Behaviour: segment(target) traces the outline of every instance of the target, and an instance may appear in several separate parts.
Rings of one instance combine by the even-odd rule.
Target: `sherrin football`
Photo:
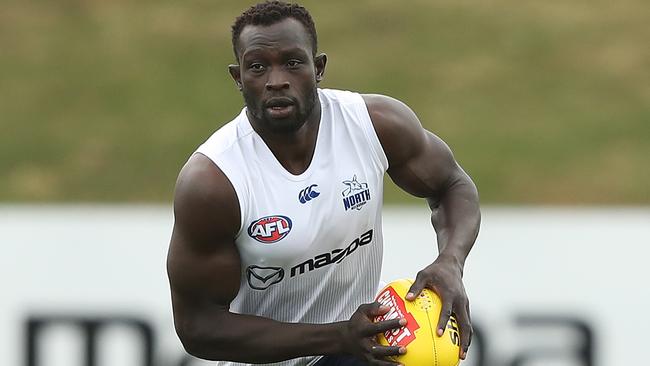
[[[405,366],[457,366],[459,362],[459,351],[460,337],[457,323],[455,318],[451,317],[442,336],[438,337],[436,329],[441,309],[441,301],[435,292],[427,289],[423,290],[417,299],[413,301],[406,301],[405,297],[413,281],[406,279],[401,279],[390,283],[380,291],[376,299],[380,304],[391,308],[386,314],[375,318],[375,321],[383,321],[402,317],[407,319],[407,324],[403,327],[390,330],[377,336],[379,343],[385,345],[406,347],[407,352],[403,355],[389,357],[394,361],[399,362]]]

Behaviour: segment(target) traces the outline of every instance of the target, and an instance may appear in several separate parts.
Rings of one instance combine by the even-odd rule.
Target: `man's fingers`
[[[425,287],[425,282],[421,280],[420,279],[421,276],[417,275],[416,279],[409,289],[409,290],[406,296],[406,300],[411,301],[415,300],[420,294]]]
[[[447,302],[443,302],[437,326],[437,335],[440,336],[443,334],[450,317],[452,314],[452,304]]]
[[[372,327],[371,331],[373,335],[385,332],[386,331],[398,328],[404,326],[407,322],[405,318],[399,319],[393,319],[374,323]]]
[[[472,338],[473,332],[470,319],[469,314],[466,308],[462,308],[456,316],[458,323],[460,335],[460,358],[465,359]]]
[[[379,358],[389,356],[400,355],[406,353],[406,348],[398,346],[389,346],[373,345],[371,349],[372,355]]]
[[[359,310],[370,318],[385,314],[390,308],[386,306],[381,305],[380,303],[375,301],[375,302],[367,304],[364,304],[359,307]]]
[[[394,346],[382,346],[375,343],[370,350],[370,356],[371,358],[368,363],[369,365],[378,366],[395,366],[402,365],[398,362],[394,361],[387,357],[400,355],[406,353],[406,349],[404,347]]]

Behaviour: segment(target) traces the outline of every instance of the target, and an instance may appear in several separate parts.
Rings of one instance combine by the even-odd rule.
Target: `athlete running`
[[[432,211],[431,221],[436,231],[439,254],[428,267],[420,270],[407,298],[412,301],[424,287],[434,289],[444,301],[438,328],[442,331],[451,313],[455,314],[461,330],[461,358],[465,358],[472,334],[468,301],[462,279],[465,260],[479,231],[480,216],[476,186],[454,159],[446,143],[422,127],[412,109],[391,97],[317,88],[325,73],[327,56],[317,51],[317,37],[313,20],[304,7],[275,1],[253,6],[236,19],[231,32],[236,63],[228,68],[246,103],[241,113],[206,140],[189,159],[178,178],[174,202],[175,221],[168,257],[168,266],[176,330],[187,351],[198,358],[223,361],[218,365],[271,363],[281,365],[396,365],[384,357],[406,352],[404,348],[380,346],[375,340],[375,334],[404,325],[404,318],[373,324],[374,317],[388,310],[373,302],[381,271],[383,241],[381,218],[384,173],[406,192],[426,199]]]

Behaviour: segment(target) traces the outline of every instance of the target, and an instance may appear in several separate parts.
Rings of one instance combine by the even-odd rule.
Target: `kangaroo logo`
[[[308,187],[300,191],[298,198],[300,202],[300,203],[304,204],[319,196],[321,194],[314,189],[318,186],[315,184],[313,184]]]
[[[345,211],[352,209],[359,210],[371,199],[370,192],[369,188],[367,183],[363,183],[359,182],[356,175],[354,175],[352,180],[346,180],[341,182],[347,186],[342,192],[343,198],[343,202]]]
[[[347,187],[342,193],[343,196],[346,197],[350,195],[353,192],[367,189],[368,186],[367,183],[362,183],[358,182],[356,175],[354,175],[352,180],[346,180],[342,182],[343,184],[347,185]]]

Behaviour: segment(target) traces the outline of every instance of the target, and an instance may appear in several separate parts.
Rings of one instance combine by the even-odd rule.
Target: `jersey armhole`
[[[357,94],[360,101],[360,105],[356,107],[356,111],[360,120],[362,129],[374,153],[373,155],[377,164],[386,172],[389,167],[389,165],[387,157],[382,146],[371,118],[365,101],[361,95]]]
[[[247,185],[244,179],[235,172],[238,170],[232,168],[226,161],[220,161],[220,159],[216,159],[203,149],[203,145],[197,149],[195,153],[203,155],[212,161],[223,173],[235,192],[235,199],[237,200],[240,211],[239,223],[239,227],[234,239],[237,239],[241,234],[244,229],[244,218],[246,217],[247,207],[245,200],[247,189]]]

